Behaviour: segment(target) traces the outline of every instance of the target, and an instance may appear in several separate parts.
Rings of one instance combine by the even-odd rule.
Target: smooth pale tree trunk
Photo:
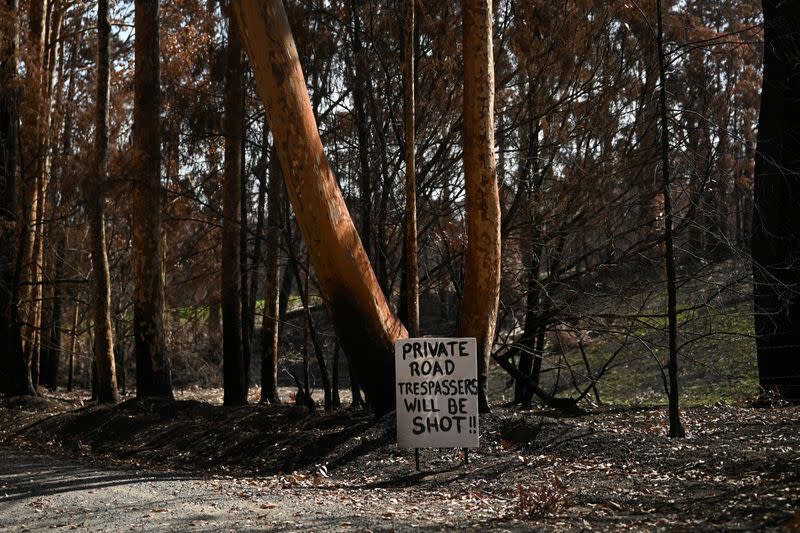
[[[403,72],[404,82],[404,117],[405,139],[405,159],[406,171],[405,188],[404,267],[405,310],[407,317],[406,325],[412,338],[419,336],[419,281],[416,200],[415,137],[415,69],[414,30],[415,0],[405,0],[404,66]]]
[[[104,214],[105,188],[108,160],[109,55],[110,26],[108,15],[108,0],[99,0],[97,14],[98,32],[97,81],[97,93],[95,123],[95,160],[94,175],[86,180],[85,196],[91,251],[92,273],[94,289],[92,301],[93,318],[95,331],[93,347],[95,364],[97,371],[97,403],[114,403],[119,400],[114,359],[113,327],[111,321],[111,284],[106,242]]]
[[[797,51],[800,46],[797,24],[800,20],[800,3],[764,0],[764,60],[763,85],[755,162],[754,197],[751,244],[752,248],[754,287],[754,314],[760,389],[765,400],[778,396],[795,401],[800,400],[800,267],[797,262],[800,255],[800,115],[800,65],[797,60]]]
[[[138,397],[155,396],[173,398],[171,377],[166,349],[164,325],[164,299],[162,269],[160,206],[160,168],[161,164],[159,19],[158,0],[135,0],[135,58],[132,156],[133,160],[132,193],[133,198],[132,221],[132,245],[134,284],[134,340]]]
[[[391,311],[378,283],[324,152],[306,87],[297,51],[282,2],[278,0],[239,1],[233,4],[261,97],[265,105],[287,188],[319,282],[321,294],[329,309],[340,342],[352,361],[371,408],[379,415],[394,409],[394,368],[393,345],[396,339],[408,336],[405,328]]]
[[[268,199],[265,243],[266,251],[264,308],[262,330],[263,345],[261,373],[261,403],[280,403],[278,392],[279,323],[280,311],[280,291],[279,268],[281,211],[283,186],[281,182],[282,178],[276,152],[273,147],[268,180]]]
[[[221,289],[222,301],[224,405],[241,405],[247,403],[243,350],[241,264],[240,216],[241,188],[241,137],[243,118],[241,104],[243,89],[243,73],[241,39],[232,17],[229,15],[225,96],[225,112],[224,121],[225,151],[223,197],[222,281]]]
[[[463,8],[464,78],[464,168],[465,174],[467,242],[465,260],[463,295],[459,315],[459,335],[476,338],[478,350],[479,408],[483,413],[489,410],[487,395],[487,370],[493,342],[498,310],[500,282],[501,217],[494,150],[494,84],[492,38],[492,8],[490,0],[465,0]]]
[[[19,269],[16,238],[19,222],[16,202],[17,188],[19,117],[19,88],[17,48],[18,30],[17,20],[18,8],[16,0],[8,0],[2,8],[5,19],[14,21],[13,30],[0,35],[0,392],[12,394],[29,394],[34,393],[22,348],[21,329],[19,313]]]

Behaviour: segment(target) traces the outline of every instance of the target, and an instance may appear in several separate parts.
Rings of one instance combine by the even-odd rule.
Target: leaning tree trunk
[[[755,164],[752,246],[754,288],[754,314],[760,387],[763,394],[769,397],[779,395],[792,400],[800,400],[800,266],[798,262],[800,251],[800,119],[800,37],[795,29],[800,16],[799,2],[781,2],[777,0],[764,0],[764,58],[763,85]]]
[[[172,398],[171,378],[166,348],[164,325],[164,298],[162,272],[160,205],[160,90],[159,17],[158,0],[135,0],[135,60],[132,150],[133,160],[132,194],[133,198],[132,223],[132,245],[134,284],[134,330],[137,384],[137,397],[158,396]]]
[[[464,164],[466,195],[467,243],[465,257],[464,286],[459,318],[459,334],[477,338],[479,387],[479,408],[483,413],[489,410],[487,395],[487,368],[492,349],[498,310],[500,281],[501,219],[494,150],[494,85],[492,39],[492,11],[491,0],[465,0],[463,8],[464,101]]]
[[[378,283],[324,152],[306,88],[297,52],[282,2],[278,0],[234,2],[235,12],[255,75],[260,94],[265,104],[287,188],[317,276],[322,295],[330,311],[338,337],[354,365],[371,407],[375,413],[386,413],[394,408],[394,367],[393,346],[395,339],[407,336],[405,328],[391,311]]]
[[[238,31],[233,22],[233,16],[229,16],[226,78],[224,127],[225,143],[222,261],[222,283],[223,361],[224,405],[241,405],[247,403],[247,396],[243,350],[241,264],[240,217],[241,185],[242,107],[243,79],[241,39]]]
[[[108,17],[108,0],[98,0],[98,16],[97,96],[95,122],[95,160],[94,175],[88,179],[85,187],[87,216],[89,224],[92,270],[94,280],[93,307],[93,318],[95,330],[93,350],[97,373],[97,395],[98,403],[116,403],[119,399],[116,378],[114,354],[113,329],[111,321],[111,287],[104,218],[105,184],[108,159],[108,113],[109,91],[109,53],[110,25]]]

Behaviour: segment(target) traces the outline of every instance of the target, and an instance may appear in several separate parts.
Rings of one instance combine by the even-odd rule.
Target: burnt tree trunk
[[[754,288],[754,315],[760,388],[765,397],[778,395],[795,401],[800,400],[800,263],[800,141],[800,35],[796,32],[800,20],[800,3],[764,0],[764,58],[763,85],[755,164],[752,246]]]
[[[224,405],[239,405],[247,403],[247,392],[243,349],[241,263],[240,225],[244,222],[240,217],[242,179],[241,166],[241,157],[243,113],[241,105],[243,90],[243,73],[241,39],[231,13],[228,22],[227,64],[225,83],[225,108],[224,119],[225,153],[223,195],[222,282],[221,288],[222,300]]]
[[[366,52],[362,43],[361,6],[362,0],[350,0],[349,7],[352,56],[353,65],[350,74],[358,146],[360,199],[359,208],[360,229],[361,239],[368,257],[374,262],[375,258],[372,233],[372,221],[371,217],[372,203],[372,171],[369,158],[369,131],[366,112],[366,86],[368,82],[366,70]]]
[[[137,397],[156,396],[173,398],[169,361],[166,351],[164,324],[164,302],[161,243],[160,168],[161,162],[159,20],[158,0],[135,0],[135,55],[134,98],[132,146],[134,173],[132,179],[132,245],[134,284],[133,312],[137,386]]]
[[[261,403],[280,403],[278,392],[278,377],[280,298],[279,270],[281,211],[283,186],[281,182],[282,178],[276,152],[273,148],[270,160],[270,166],[268,180],[268,199],[265,243],[266,251],[264,308],[262,330],[263,343],[261,375]]]
[[[405,152],[405,162],[406,170],[405,189],[404,260],[403,282],[402,287],[404,291],[404,309],[406,317],[406,325],[412,338],[419,336],[419,276],[416,205],[415,132],[415,54],[414,48],[415,0],[405,0],[405,26],[403,56],[404,106]]]
[[[19,185],[17,193],[17,227],[16,232],[17,256],[20,272],[18,276],[18,296],[15,300],[21,328],[23,354],[30,384],[29,391],[34,394],[36,380],[32,370],[37,306],[35,301],[39,271],[35,268],[38,255],[36,248],[38,214],[43,206],[42,191],[43,187],[44,139],[43,127],[46,65],[45,55],[47,0],[34,0],[29,4],[28,19],[28,53],[26,57],[26,81],[23,120],[25,127],[21,132],[22,161]]]
[[[94,359],[97,371],[97,403],[116,403],[119,399],[116,377],[114,354],[113,327],[111,321],[111,282],[106,242],[104,212],[105,186],[108,162],[109,45],[111,27],[108,18],[108,0],[99,0],[97,14],[98,28],[97,93],[95,123],[95,154],[94,175],[86,180],[85,197],[90,239],[93,285],[92,311],[95,330],[93,347]]]
[[[20,271],[16,242],[16,232],[19,222],[16,202],[17,188],[19,116],[18,93],[17,27],[16,20],[18,13],[17,0],[8,0],[2,8],[5,18],[14,21],[13,31],[0,33],[0,392],[12,394],[35,394],[22,349],[21,328],[19,312],[19,281]]]
[[[679,410],[677,324],[677,288],[674,238],[673,231],[674,217],[669,166],[669,156],[670,146],[667,101],[665,48],[663,33],[661,0],[656,1],[657,18],[657,38],[659,65],[659,105],[661,133],[661,142],[662,188],[664,203],[664,224],[665,262],[667,289],[668,344],[669,352],[668,370],[669,380],[669,436],[675,438],[685,437],[685,432],[681,423]]]

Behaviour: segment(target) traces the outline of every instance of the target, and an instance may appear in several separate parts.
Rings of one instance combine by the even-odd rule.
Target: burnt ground
[[[688,439],[667,439],[664,408],[602,408],[572,417],[549,411],[517,411],[500,408],[480,418],[481,448],[470,451],[467,465],[460,450],[422,450],[421,472],[415,472],[413,451],[396,447],[392,415],[377,419],[365,411],[342,410],[331,414],[310,413],[300,406],[249,406],[230,408],[190,399],[171,402],[132,399],[115,406],[84,406],[74,397],[0,398],[0,446],[47,453],[54,461],[81,458],[81,462],[125,471],[168,472],[211,480],[227,480],[221,497],[254,502],[265,494],[305,501],[317,498],[333,508],[329,529],[404,530],[421,526],[431,529],[575,529],[754,530],[767,529],[800,531],[800,406],[752,407],[744,404],[695,407],[682,411]],[[268,504],[254,528],[281,529]],[[295,528],[326,529],[292,514]],[[348,515],[335,514],[346,507]]]

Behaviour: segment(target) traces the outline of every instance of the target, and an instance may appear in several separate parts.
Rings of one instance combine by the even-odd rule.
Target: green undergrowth
[[[668,358],[668,322],[664,308],[664,298],[651,292],[640,312],[620,319],[605,331],[573,329],[567,339],[553,331],[548,334],[541,381],[543,389],[558,396],[578,397],[592,382],[590,375],[596,378],[596,387],[602,404],[630,406],[648,406],[665,405],[667,401],[665,386]],[[678,320],[679,370],[679,390],[682,406],[741,403],[757,395],[758,382],[751,299],[742,291],[700,306],[703,297],[697,292],[685,291],[686,296],[679,304]],[[513,385],[502,370],[495,368],[492,392],[496,403],[513,400]],[[586,397],[587,402],[597,403],[596,395],[590,390]],[[587,371],[583,352],[590,367]]]

